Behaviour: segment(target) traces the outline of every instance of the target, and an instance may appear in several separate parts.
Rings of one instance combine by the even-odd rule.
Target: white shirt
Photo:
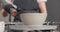
[[[37,0],[37,2],[47,2],[47,0]]]

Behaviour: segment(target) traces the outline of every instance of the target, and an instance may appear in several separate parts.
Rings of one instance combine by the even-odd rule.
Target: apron
[[[20,13],[34,13],[39,12],[39,8],[38,5],[37,0],[15,0],[14,3],[18,8],[17,8],[19,13],[20,10]]]

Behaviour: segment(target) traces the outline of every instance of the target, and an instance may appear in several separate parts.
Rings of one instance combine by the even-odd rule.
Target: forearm
[[[39,2],[39,7],[41,11],[41,13],[43,13],[47,14],[47,10],[45,2],[41,2],[40,4]]]

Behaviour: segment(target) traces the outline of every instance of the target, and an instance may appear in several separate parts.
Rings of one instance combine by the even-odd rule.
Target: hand
[[[4,16],[2,17],[7,17],[8,15],[9,14],[5,11],[3,11],[2,15]]]
[[[17,12],[15,9],[11,12],[11,15],[16,16]]]

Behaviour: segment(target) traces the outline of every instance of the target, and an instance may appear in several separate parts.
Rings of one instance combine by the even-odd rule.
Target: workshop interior
[[[60,32],[60,0],[0,0],[0,32]]]

